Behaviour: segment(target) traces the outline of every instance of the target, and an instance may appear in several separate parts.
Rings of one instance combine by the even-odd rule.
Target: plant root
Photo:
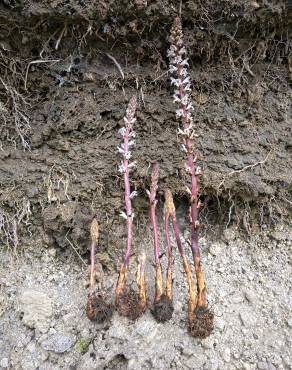
[[[166,295],[162,294],[159,300],[155,302],[153,306],[152,313],[155,318],[158,322],[165,322],[171,319],[173,314],[174,309],[172,300]]]
[[[89,294],[88,298],[87,307],[87,317],[92,321],[96,321],[99,323],[101,323],[110,319],[113,313],[114,309],[113,305],[105,301],[104,297],[100,294],[96,295],[97,294]]]
[[[146,309],[146,305],[141,302],[141,300],[140,295],[131,288],[126,286],[124,286],[124,287],[119,293],[116,297],[116,308],[120,315],[127,317],[133,321],[137,319],[144,313]]]
[[[192,336],[202,339],[206,338],[210,335],[213,330],[214,326],[214,313],[207,308],[197,306],[193,313],[193,314],[189,320],[189,330]]]

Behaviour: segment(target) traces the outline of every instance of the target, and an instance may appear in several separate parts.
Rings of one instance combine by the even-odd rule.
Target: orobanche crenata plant
[[[156,197],[158,187],[159,171],[159,167],[157,163],[155,163],[152,169],[150,190],[146,190],[149,199],[150,217],[153,234],[154,254],[156,275],[155,282],[155,298],[152,313],[158,322],[163,322],[171,319],[174,309],[172,299],[172,251],[169,233],[167,233],[168,229],[166,229],[166,239],[167,255],[168,261],[166,275],[166,284],[164,289],[163,286],[163,280],[162,269],[160,261],[158,230],[156,211],[157,200]]]
[[[90,282],[88,299],[87,304],[87,315],[89,319],[93,321],[102,322],[108,319],[112,316],[113,311],[113,307],[105,298],[103,286],[103,273],[100,274],[99,279],[99,288],[97,292],[96,283],[96,250],[98,242],[99,236],[99,227],[96,216],[94,217],[91,223],[90,230],[91,242],[90,261],[91,259],[90,272]]]
[[[123,262],[120,268],[119,276],[116,288],[116,306],[118,311],[121,315],[126,316],[134,320],[140,316],[145,311],[147,303],[145,284],[145,255],[143,252],[139,258],[137,273],[137,282],[139,290],[138,294],[130,287],[126,283],[127,272],[129,267],[129,260],[132,252],[133,224],[134,214],[132,204],[132,199],[137,195],[135,191],[131,191],[129,172],[136,166],[135,161],[129,162],[132,157],[131,149],[135,144],[135,133],[133,130],[133,126],[136,121],[135,114],[136,113],[137,101],[136,96],[134,96],[130,99],[124,120],[124,126],[119,131],[119,133],[122,137],[123,141],[117,149],[123,158],[119,167],[119,171],[124,177],[124,192],[125,211],[121,211],[121,216],[126,220],[127,226],[127,240],[126,249]]]
[[[184,46],[181,20],[178,16],[174,22],[171,30],[170,39],[170,47],[168,51],[169,65],[169,71],[171,75],[171,84],[174,85],[174,102],[177,106],[176,115],[181,122],[181,127],[178,132],[182,139],[182,146],[187,158],[187,170],[191,177],[191,187],[188,191],[190,199],[191,231],[191,246],[197,281],[197,289],[196,306],[189,318],[189,328],[192,335],[200,337],[207,337],[213,329],[213,313],[208,310],[206,296],[206,287],[201,265],[198,231],[199,226],[198,215],[198,211],[200,207],[200,203],[198,199],[198,186],[197,177],[199,174],[199,168],[196,168],[196,158],[193,153],[193,139],[194,131],[192,111],[194,110],[191,97],[191,84],[188,60],[186,56],[187,51]]]

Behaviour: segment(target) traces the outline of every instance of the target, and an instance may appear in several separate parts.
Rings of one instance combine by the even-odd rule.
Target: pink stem
[[[95,293],[96,289],[96,277],[95,279],[96,273],[96,242],[94,241],[92,241],[91,246],[91,260],[90,279],[90,293],[91,295]]]
[[[168,269],[170,269],[172,265],[172,248],[170,235],[169,228],[169,212],[167,209],[165,212],[164,223],[164,227],[166,239],[167,252],[168,262]]]
[[[154,248],[155,263],[158,264],[159,264],[160,260],[159,261],[159,256],[158,237],[157,227],[156,212],[156,207],[155,205],[151,205],[150,211],[151,221],[153,229]]]
[[[180,232],[177,224],[176,219],[174,216],[171,216],[172,223],[174,231],[175,238],[176,240],[180,255],[183,257],[185,256],[185,251],[181,241],[180,234]]]
[[[128,159],[124,159],[124,166],[125,170],[124,175],[125,195],[124,200],[125,198],[125,203],[127,219],[127,248],[124,261],[125,266],[128,266],[129,260],[131,254],[132,240],[132,231],[133,225],[132,208],[132,204],[130,196],[131,194],[130,184],[129,177],[129,171],[128,164],[129,166],[129,161]],[[129,148],[129,134],[131,129],[130,124],[127,128],[126,126],[126,132],[124,138],[124,146],[125,152],[128,152]]]
[[[158,164],[154,164],[153,166],[151,180],[151,184],[150,191],[147,191],[149,199],[150,207],[150,215],[153,231],[154,253],[156,266],[160,263],[159,256],[158,234],[158,230],[156,212],[156,207],[157,203],[156,196],[158,185],[157,187],[159,172],[159,168]]]
[[[126,251],[124,259],[124,265],[127,269],[129,263],[129,259],[131,254],[132,244],[133,222],[133,212],[131,198],[131,190],[129,176],[129,167],[130,149],[130,145],[129,140],[133,135],[133,124],[135,121],[135,114],[136,110],[137,102],[136,96],[132,96],[129,102],[128,108],[126,114],[124,118],[125,124],[125,131],[123,135],[124,139],[123,148],[122,147],[123,155],[124,184],[125,188],[125,197],[124,195],[126,213],[127,225],[127,240]]]
[[[188,136],[184,139],[187,152],[187,163],[190,171],[191,177],[191,233],[191,246],[193,257],[194,259],[200,256],[200,253],[198,241],[198,199],[198,188],[197,183],[196,172],[195,161],[193,153],[193,146],[191,138]],[[189,117],[188,110],[184,104],[180,103],[180,107],[182,110],[182,118],[184,129],[187,130],[190,128],[191,124]],[[181,83],[179,89],[181,98],[185,97],[185,92],[184,87],[182,82],[184,78],[182,74],[183,66],[177,64],[177,76]]]

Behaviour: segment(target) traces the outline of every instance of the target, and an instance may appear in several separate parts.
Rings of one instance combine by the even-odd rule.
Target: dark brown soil
[[[146,307],[142,306],[139,298],[139,294],[136,292],[131,288],[126,286],[122,293],[117,296],[116,299],[116,308],[120,315],[125,316],[132,320],[135,320],[141,316],[145,311]]]
[[[152,313],[155,318],[158,322],[163,322],[167,321],[171,319],[174,311],[173,302],[164,294],[163,294],[158,302],[155,302],[153,306]]]
[[[167,74],[167,51],[169,29],[177,10],[178,1],[76,1],[59,1],[5,0],[0,7],[0,118],[3,123],[0,130],[0,193],[1,239],[8,247],[26,245],[36,236],[41,246],[57,246],[66,255],[84,254],[88,247],[88,226],[94,214],[99,213],[101,227],[100,254],[98,258],[108,268],[113,268],[123,248],[124,227],[118,214],[123,208],[123,182],[118,170],[119,157],[116,148],[120,141],[118,133],[129,97],[136,92],[139,102],[136,127],[137,139],[133,156],[139,165],[131,177],[132,185],[140,194],[134,201],[136,219],[148,219],[147,198],[143,190],[148,187],[151,164],[158,161],[160,168],[160,188],[169,187],[182,200],[186,193],[185,186],[189,180],[177,134],[178,125]],[[292,167],[290,159],[292,148],[289,117],[290,91],[288,86],[290,62],[287,34],[290,17],[284,1],[248,2],[209,0],[205,2],[183,1],[182,14],[186,45],[189,52],[195,109],[195,149],[204,172],[201,181],[201,197],[205,205],[201,212],[202,224],[214,223],[224,225],[237,224],[249,232],[254,228],[277,223],[278,219],[290,216]]]
[[[195,314],[194,319],[190,322],[189,323],[189,330],[192,336],[202,339],[203,339],[209,336],[212,332],[214,328],[214,313],[210,311],[210,310],[206,308],[201,308],[199,307],[195,309]]]
[[[105,301],[104,297],[101,295],[92,295],[88,297],[87,308],[87,315],[90,320],[95,321],[101,323],[110,319],[113,313],[114,309],[113,305]]]

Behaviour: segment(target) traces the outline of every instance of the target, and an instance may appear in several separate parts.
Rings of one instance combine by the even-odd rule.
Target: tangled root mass
[[[203,339],[209,336],[213,330],[214,326],[213,321],[214,323],[214,314],[209,309],[200,307],[195,308],[195,315],[192,321],[189,322],[189,329],[192,336]]]
[[[126,287],[125,287],[121,293],[117,296],[116,301],[116,307],[118,312],[123,316],[125,316],[131,319],[131,320],[135,320],[141,316],[144,312],[146,308],[141,304],[139,294],[135,292],[132,288]]]
[[[172,300],[171,300],[164,294],[163,294],[158,302],[155,302],[152,311],[152,313],[155,318],[158,322],[164,322],[170,320],[173,314],[174,309]]]
[[[102,295],[90,295],[88,299],[87,306],[87,315],[90,320],[99,322],[100,323],[110,319],[113,313],[113,306],[105,301]]]

